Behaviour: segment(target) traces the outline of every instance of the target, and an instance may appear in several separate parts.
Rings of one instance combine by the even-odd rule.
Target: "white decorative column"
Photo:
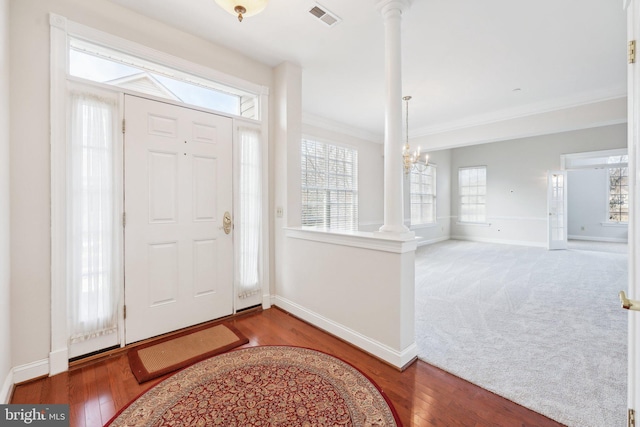
[[[411,0],[378,0],[376,5],[384,20],[385,32],[385,59],[386,97],[385,120],[384,162],[384,223],[380,230],[380,234],[389,232],[389,237],[413,238],[414,234],[404,225],[402,139],[402,104],[401,47],[401,18],[403,13],[411,5]]]

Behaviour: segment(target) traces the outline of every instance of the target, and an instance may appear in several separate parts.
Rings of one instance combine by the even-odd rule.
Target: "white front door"
[[[566,185],[567,175],[566,171],[549,171],[548,177],[548,249],[552,250],[561,249],[567,249],[568,245],[567,230],[567,208]]]
[[[224,213],[232,211],[232,119],[133,96],[125,96],[125,202],[125,340],[127,344],[171,331],[231,314],[233,309],[233,237],[225,232],[223,224]]]

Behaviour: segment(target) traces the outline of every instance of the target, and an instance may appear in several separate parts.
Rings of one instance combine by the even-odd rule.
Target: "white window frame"
[[[357,148],[347,145],[335,143],[312,137],[303,137],[301,141],[300,160],[301,158],[301,223],[303,227],[308,226],[312,226],[319,227],[331,230],[358,231],[359,222],[358,207],[359,203],[358,196],[358,152]],[[344,174],[337,173],[333,174],[329,169],[329,158],[325,163],[325,168],[324,173],[327,180],[323,186],[308,186],[305,179],[306,171],[305,165],[302,159],[304,155],[302,147],[305,142],[313,143],[324,146],[328,149],[332,147],[343,150],[350,150],[352,154],[351,169],[351,176],[352,184],[351,188],[347,188],[339,184],[340,179],[345,177]],[[326,212],[328,207],[336,206],[339,211],[344,207],[344,203],[338,201],[333,203],[329,200],[332,196],[331,192],[345,192],[351,194],[352,202],[350,203],[352,211],[351,218],[344,220],[339,220],[337,224],[332,224],[330,216],[325,213],[322,217],[322,224],[311,224],[305,221],[304,194],[307,191],[317,191],[325,193],[324,204]],[[329,184],[330,179],[334,181],[334,185]]]
[[[487,194],[487,188],[488,178],[486,165],[479,165],[481,166],[460,167],[458,170],[458,224],[468,224],[487,225],[487,206],[486,202]],[[473,186],[469,185],[462,185],[465,183],[461,183],[461,172],[467,170],[474,170],[472,169],[480,170],[484,170],[484,185],[477,185]],[[476,206],[483,206],[484,212],[482,218],[475,218],[478,220],[472,221],[468,220],[463,217],[463,205]],[[463,197],[476,197],[479,196],[484,196],[484,203],[464,203]],[[463,194],[463,187],[476,188],[476,191],[470,189],[470,193],[476,193],[474,194]],[[480,194],[480,188],[484,188],[483,194]]]
[[[71,21],[64,17],[53,13],[49,15],[51,56],[50,67],[50,127],[51,169],[51,346],[48,365],[32,373],[34,375],[54,375],[68,370],[69,353],[68,342],[66,276],[66,180],[67,102],[66,95],[68,83],[73,81],[112,91],[114,87],[68,76],[68,52],[70,36],[106,46],[140,58],[166,66],[171,67],[257,95],[260,121],[237,117],[225,113],[220,114],[241,121],[253,123],[260,127],[265,139],[263,154],[263,200],[269,200],[268,187],[268,119],[269,92],[268,87],[252,83],[244,80],[183,59]],[[268,256],[269,238],[268,227],[263,227],[262,240],[262,277],[263,289],[269,290],[269,279]],[[269,224],[268,203],[263,203],[263,224]],[[263,299],[263,307],[270,307],[270,301]],[[123,344],[123,328],[120,326],[121,341]],[[131,92],[120,88],[117,92]]]
[[[431,163],[426,166],[419,166],[413,169],[409,173],[409,204],[411,224],[412,227],[429,226],[437,224],[437,166]],[[422,221],[423,215],[425,209],[431,209],[430,215],[432,219],[431,221]],[[414,217],[414,207],[419,208],[421,215]],[[431,191],[415,191],[419,188],[423,190],[427,185]],[[430,184],[423,182],[425,178],[431,180]],[[416,182],[417,177],[421,178],[421,182]],[[419,198],[419,202],[413,200]]]

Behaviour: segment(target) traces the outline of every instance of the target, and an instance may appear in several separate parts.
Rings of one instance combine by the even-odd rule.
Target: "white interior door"
[[[629,254],[629,280],[628,291],[629,297],[636,300],[640,299],[640,280],[638,280],[638,267],[640,263],[640,235],[639,231],[640,218],[639,193],[640,185],[638,173],[640,150],[638,150],[640,139],[638,132],[640,128],[639,116],[640,112],[640,69],[638,65],[638,56],[636,52],[636,61],[628,65],[628,124],[629,182],[629,201],[630,209],[628,238]],[[640,330],[640,312],[629,311],[628,334],[628,407],[637,412],[640,407],[640,382],[638,378],[640,371],[640,340],[638,340],[638,334]],[[640,33],[640,0],[625,0],[624,4],[627,9],[627,26],[628,40],[638,40]]]
[[[566,171],[550,171],[548,174],[548,249],[552,250],[563,249],[567,249],[568,245],[567,230],[567,204],[566,187],[567,175]]]
[[[125,342],[130,343],[231,314],[233,309],[233,237],[223,229],[223,218],[232,208],[232,119],[133,96],[125,96],[125,212],[126,216],[125,237]]]

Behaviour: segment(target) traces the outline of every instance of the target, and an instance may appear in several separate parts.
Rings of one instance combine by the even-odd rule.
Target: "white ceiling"
[[[415,135],[431,128],[484,117],[512,116],[515,110],[519,115],[626,95],[626,19],[621,0],[413,0],[411,7],[403,16],[402,26],[403,62],[403,94],[413,96],[410,106],[410,134]],[[374,0],[320,0],[319,4],[341,18],[342,22],[328,28],[308,12],[317,2],[309,0],[272,0],[263,12],[240,23],[211,0],[110,0],[116,3],[200,37],[242,52],[248,56],[272,66],[288,60],[303,68],[303,114],[326,119],[380,136],[384,129],[384,25]]]

